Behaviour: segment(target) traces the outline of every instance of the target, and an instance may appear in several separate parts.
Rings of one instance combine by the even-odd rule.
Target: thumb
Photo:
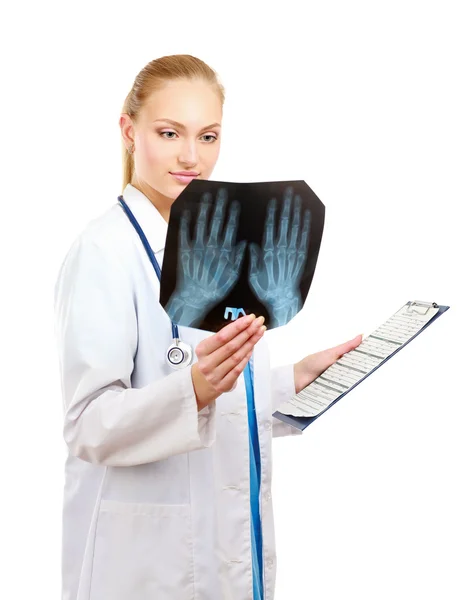
[[[328,349],[329,354],[335,361],[343,355],[359,346],[363,339],[363,334],[359,334],[353,339],[338,345],[332,348]]]
[[[249,249],[250,259],[249,274],[251,275],[255,274],[258,270],[259,247],[258,245],[254,243],[250,243],[248,247]]]

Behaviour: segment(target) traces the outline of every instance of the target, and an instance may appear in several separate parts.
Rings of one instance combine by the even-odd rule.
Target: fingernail
[[[260,332],[263,333],[266,331],[267,327],[263,325],[262,327],[261,325]]]
[[[256,317],[257,316],[253,313],[249,315],[248,316],[248,322],[251,323]]]
[[[261,326],[264,323],[265,319],[265,317],[264,316],[260,316],[257,320],[257,321]]]

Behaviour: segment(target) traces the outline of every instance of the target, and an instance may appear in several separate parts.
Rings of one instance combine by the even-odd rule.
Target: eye
[[[218,140],[217,136],[210,134],[206,134],[201,137],[206,138],[210,138],[208,142],[207,140],[207,143],[212,143]]]
[[[176,135],[178,135],[175,132],[171,131],[162,131],[164,132],[159,132],[159,135],[163,136],[167,136],[167,134]],[[165,139],[173,139],[175,138],[169,137],[165,137]]]

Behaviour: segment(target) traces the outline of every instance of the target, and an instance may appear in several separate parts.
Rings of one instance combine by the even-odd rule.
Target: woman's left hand
[[[296,394],[297,394],[323,373],[328,368],[340,358],[344,354],[358,347],[362,341],[364,335],[360,334],[353,339],[342,344],[307,356],[294,365],[294,375]]]

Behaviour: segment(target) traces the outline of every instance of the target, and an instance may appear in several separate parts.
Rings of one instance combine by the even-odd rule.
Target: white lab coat
[[[191,366],[175,372],[165,361],[165,352],[171,341],[171,322],[159,302],[159,282],[141,242],[118,202],[88,224],[73,243],[62,263],[55,287],[55,321],[65,415],[64,436],[68,449],[65,470],[63,533],[62,600],[252,600],[252,578],[250,524],[249,453],[246,392],[243,374],[234,388],[198,413],[191,376]],[[272,500],[271,495],[272,437],[303,433],[271,417],[277,406],[294,394],[293,364],[270,369],[267,343],[263,337],[255,348],[254,361],[256,410],[261,452],[261,510],[263,533],[263,562],[266,600],[274,597],[276,560]],[[129,184],[122,194],[145,233],[161,266],[168,224],[144,194]],[[210,333],[180,326],[181,339],[195,346]]]

